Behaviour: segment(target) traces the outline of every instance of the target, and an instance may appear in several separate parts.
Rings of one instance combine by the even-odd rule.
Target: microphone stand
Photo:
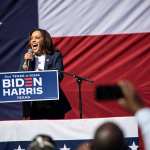
[[[81,91],[82,81],[86,81],[90,83],[91,83],[95,82],[87,78],[79,76],[74,73],[72,73],[61,71],[62,72],[66,75],[73,77],[75,79],[78,86],[79,100],[79,108],[78,106],[80,114],[80,118],[83,118],[83,113],[82,102],[82,98]]]

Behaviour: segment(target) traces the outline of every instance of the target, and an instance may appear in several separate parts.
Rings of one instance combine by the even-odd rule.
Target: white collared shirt
[[[35,56],[35,71],[39,71],[44,70],[45,62],[46,55],[42,55],[40,56]]]

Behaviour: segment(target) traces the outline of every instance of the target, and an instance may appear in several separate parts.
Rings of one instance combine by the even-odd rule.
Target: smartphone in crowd
[[[118,98],[122,98],[123,96],[123,94],[121,88],[117,85],[100,85],[96,87],[96,99],[99,100],[117,100]]]

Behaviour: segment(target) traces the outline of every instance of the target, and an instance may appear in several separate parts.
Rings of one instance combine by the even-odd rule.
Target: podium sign
[[[34,101],[55,100],[57,100],[59,99],[59,90],[58,71],[56,70],[50,70],[48,71],[38,71],[18,72],[0,73],[0,103],[11,102]]]

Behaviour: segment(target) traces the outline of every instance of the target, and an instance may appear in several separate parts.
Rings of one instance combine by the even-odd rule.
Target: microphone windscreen
[[[28,50],[29,53],[32,53],[32,49],[30,47]]]

